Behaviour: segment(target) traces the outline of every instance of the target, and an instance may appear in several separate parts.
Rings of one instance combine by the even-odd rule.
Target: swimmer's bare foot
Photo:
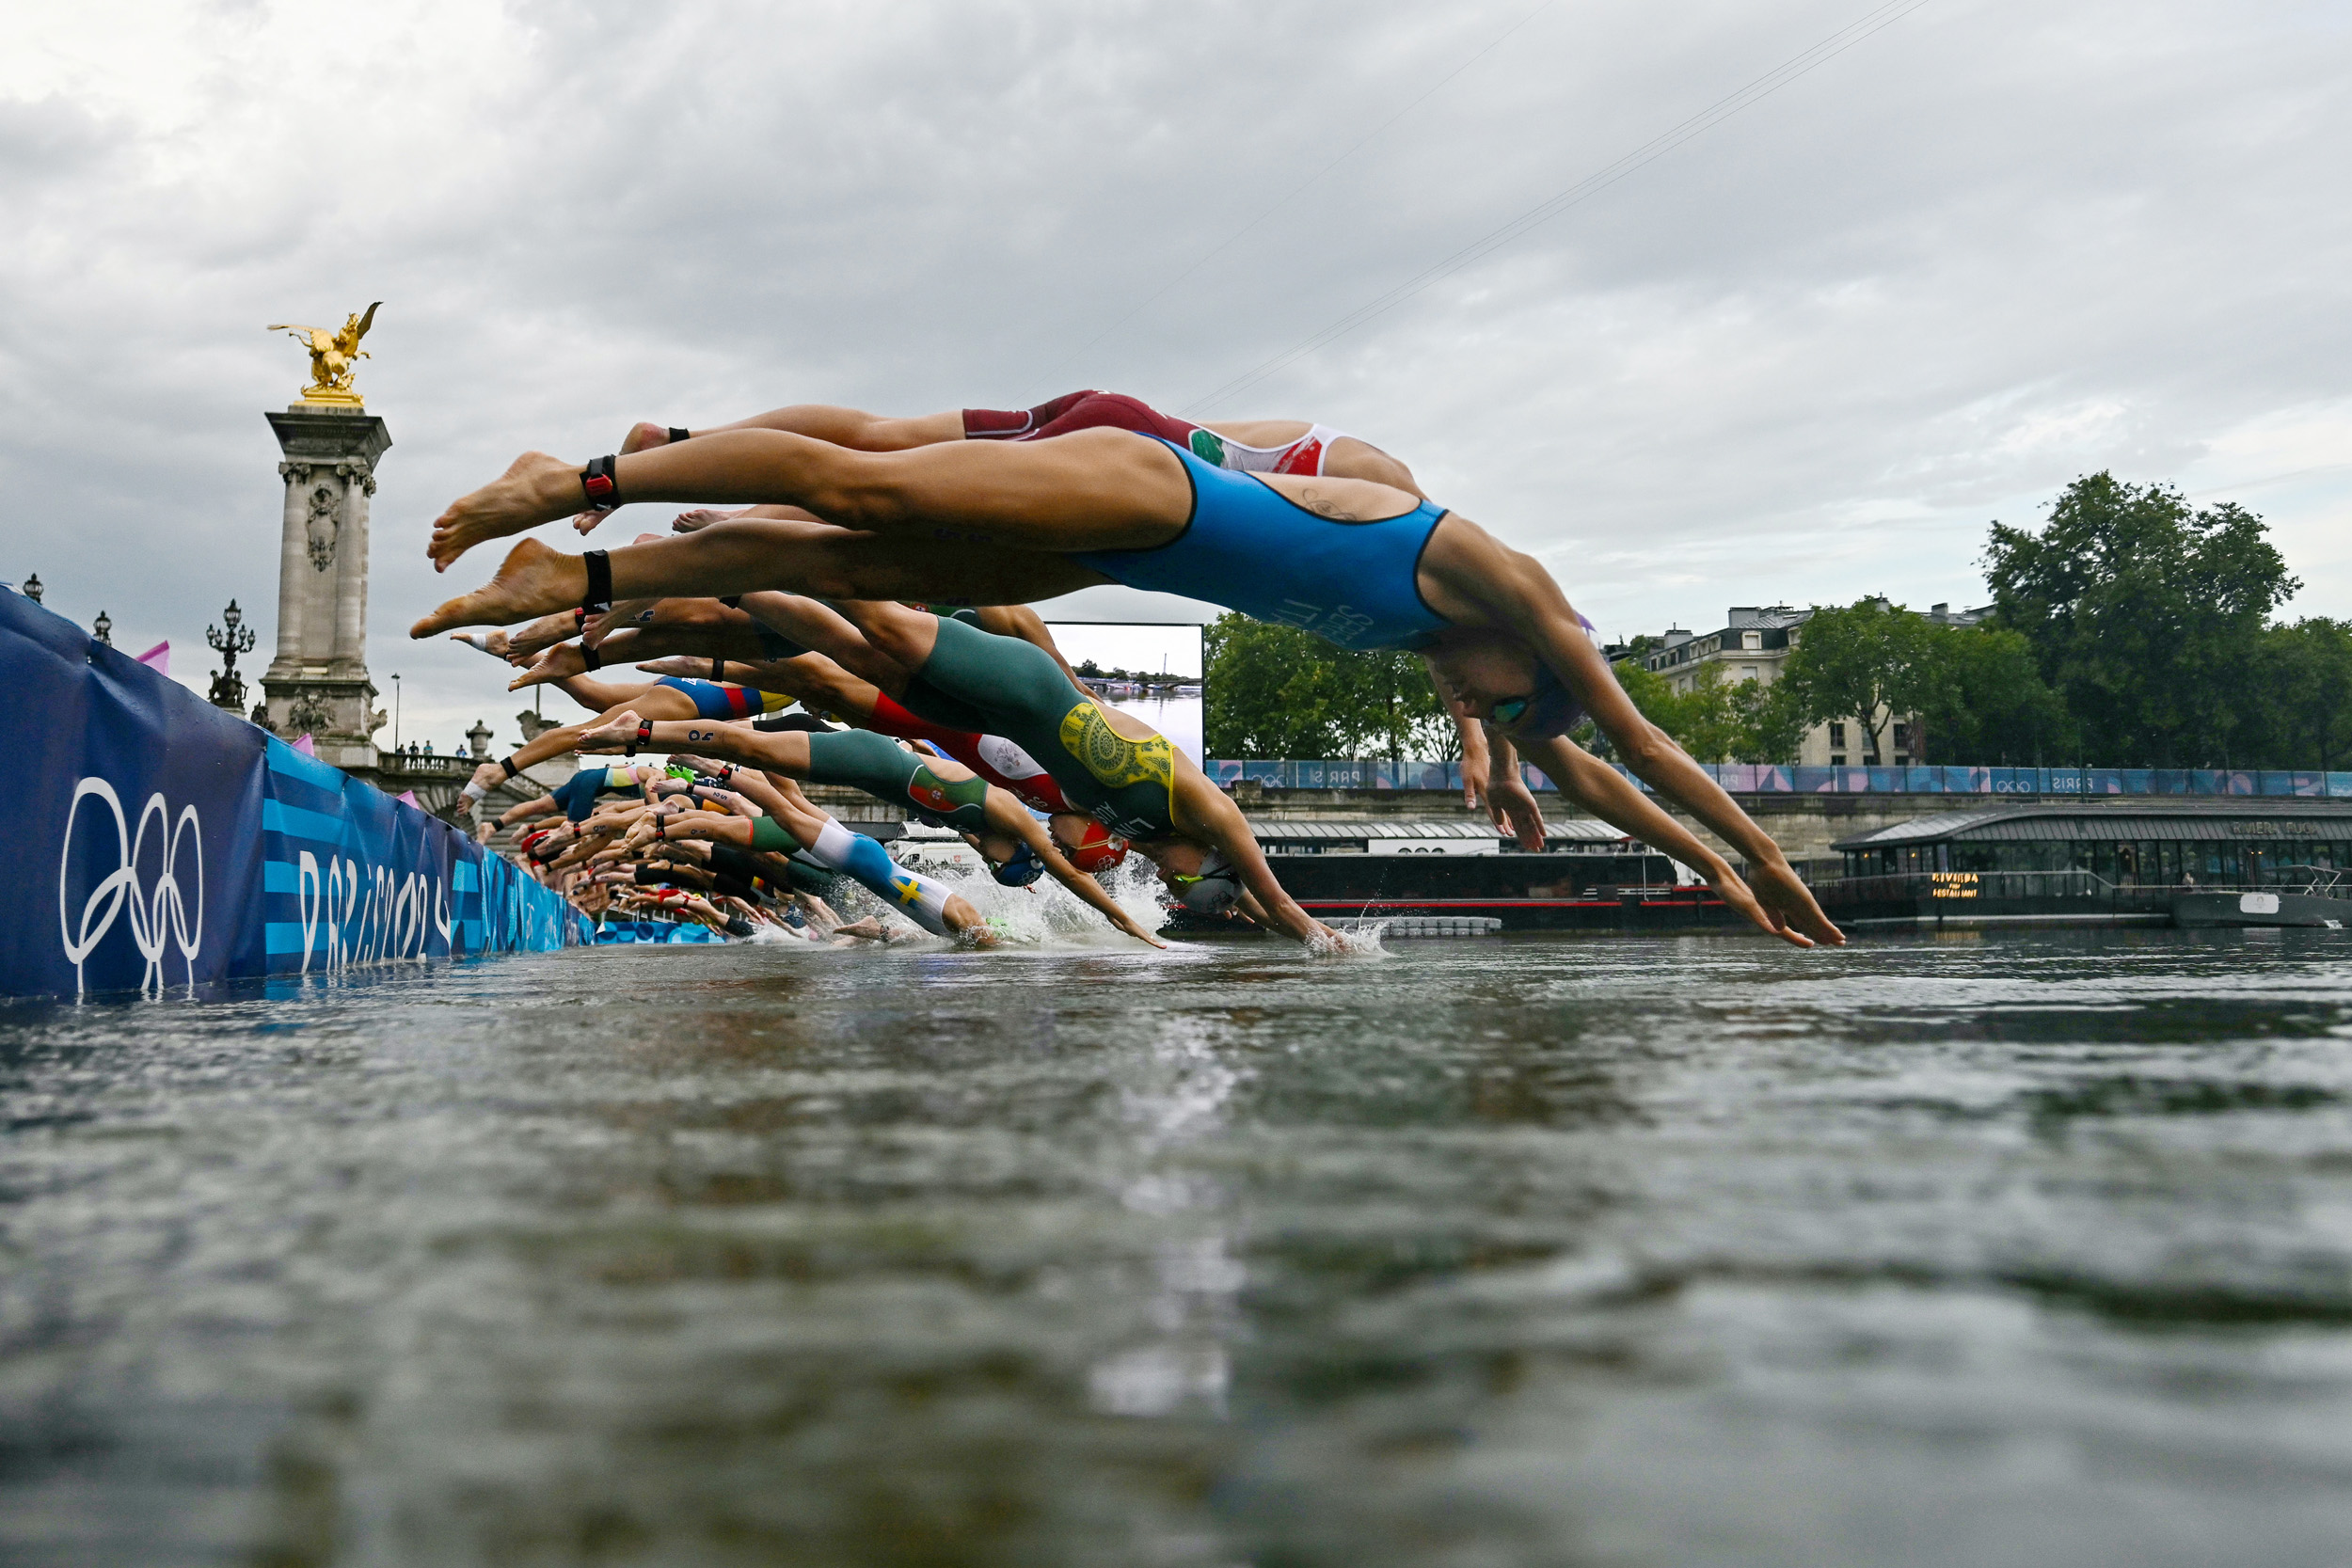
[[[508,633],[507,657],[509,662],[520,666],[548,648],[569,641],[578,635],[580,619],[575,613],[559,613],[533,621],[519,630]]]
[[[699,508],[681,513],[672,521],[672,531],[675,533],[690,533],[715,523],[729,520],[752,509],[745,508],[730,511],[708,508]]]
[[[480,589],[449,601],[412,626],[411,638],[420,639],[458,627],[481,626],[506,626],[580,603],[585,597],[588,584],[586,565],[580,557],[563,555],[536,540],[524,540],[512,549],[490,582]]]
[[[427,552],[437,571],[443,571],[473,545],[519,532],[569,515],[580,499],[580,467],[543,452],[528,452],[517,458],[501,478],[453,502],[435,523]]]
[[[581,734],[575,744],[579,751],[591,753],[618,752],[634,742],[641,721],[633,711],[625,711],[608,723]]]
[[[597,648],[612,632],[651,625],[657,618],[662,600],[657,598],[627,601],[615,604],[604,613],[587,618],[580,626],[581,642],[591,649]]]
[[[509,653],[509,634],[501,629],[485,633],[475,632],[451,633],[451,640],[463,643],[493,657],[505,659]]]
[[[565,643],[548,650],[510,684],[509,690],[519,690],[529,687],[563,680],[589,673],[586,659],[576,645]]]

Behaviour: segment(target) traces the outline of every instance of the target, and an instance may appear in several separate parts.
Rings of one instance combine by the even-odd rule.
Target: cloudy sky
[[[1982,0],[1497,3],[766,5],[179,4],[87,5],[15,15],[0,75],[0,579],[40,573],[53,607],[84,622],[104,608],[132,652],[166,637],[195,685],[203,626],[235,594],[271,644],[280,487],[263,409],[292,401],[306,361],[267,322],[327,322],[383,299],[358,385],[393,435],[374,505],[371,667],[405,674],[404,735],[449,743],[477,716],[511,738],[517,700],[480,655],[405,641],[410,618],[492,568],[485,551],[436,578],[421,556],[429,518],[526,447],[592,457],[639,418],[699,425],[803,400],[901,411],[1026,404],[1077,386],[1109,387],[1195,415],[1315,417],[1395,451],[1438,498],[1542,557],[1604,633],[1716,625],[1728,603],[1979,600],[1985,521],[2026,522],[2073,476],[2105,467],[2261,511],[2306,586],[2293,612],[2352,615],[2351,8],[2338,4]],[[1596,190],[1582,182],[1747,89],[1732,114]],[[1485,239],[1539,210],[1551,216],[1465,263]],[[1157,618],[1110,594],[1090,610]]]

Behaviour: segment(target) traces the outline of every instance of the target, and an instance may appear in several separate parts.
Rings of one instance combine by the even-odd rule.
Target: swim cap
[[[1026,844],[1020,844],[1012,858],[993,869],[994,879],[1000,884],[1011,887],[1028,886],[1043,874],[1045,867]]]
[[[1089,819],[1080,841],[1076,846],[1064,848],[1065,856],[1077,870],[1090,875],[1112,869],[1123,863],[1128,847],[1126,840],[1114,834],[1100,822]]]
[[[1178,875],[1175,879],[1180,888],[1179,901],[1184,909],[1196,913],[1212,914],[1223,912],[1238,900],[1241,891],[1238,874],[1219,850],[1210,849],[1204,852],[1200,874],[1189,877]]]

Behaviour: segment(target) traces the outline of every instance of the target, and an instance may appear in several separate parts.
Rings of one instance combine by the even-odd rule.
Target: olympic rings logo
[[[139,814],[135,835],[131,832],[119,797],[105,779],[90,776],[80,781],[70,804],[63,838],[59,885],[60,931],[65,957],[76,969],[77,995],[85,990],[84,963],[126,911],[133,942],[145,962],[140,990],[161,992],[167,946],[175,946],[186,966],[189,984],[194,985],[193,961],[201,945],[204,896],[200,816],[193,804],[183,806],[175,822],[161,792],[152,795]],[[72,906],[73,829],[81,800],[89,797],[100,799],[110,813],[117,832],[117,864],[84,899],[77,923]],[[151,890],[142,890],[139,877],[151,824],[156,828],[163,862]],[[194,925],[190,928],[188,895],[178,877],[183,835],[194,853]]]

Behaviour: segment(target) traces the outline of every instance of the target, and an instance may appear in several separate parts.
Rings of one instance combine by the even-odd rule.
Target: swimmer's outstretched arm
[[[1545,826],[1540,808],[1518,770],[1518,757],[1509,739],[1499,733],[1491,735],[1491,749],[1486,752],[1484,771],[1471,804],[1486,811],[1498,831],[1511,834],[1525,851],[1540,852],[1545,847]],[[1483,741],[1489,728],[1482,721],[1467,721],[1468,728],[1480,732]],[[1465,762],[1466,791],[1472,784],[1470,766]]]
[[[1422,575],[1436,590],[1431,606],[1458,625],[1497,626],[1519,637],[1592,718],[1629,771],[1714,832],[1744,858],[1751,873],[1742,887],[1759,908],[1763,927],[1802,945],[1845,942],[1776,845],[1671,737],[1641,715],[1594,644],[1558,585],[1539,563],[1474,527],[1435,531],[1422,558]],[[1514,737],[1549,771],[1552,762],[1584,754],[1561,736],[1536,737],[1520,733]],[[1731,890],[1717,882],[1727,902],[1742,906]]]
[[[1772,865],[1750,862],[1753,885],[1716,852],[1610,767],[1559,736],[1528,740],[1529,752],[1567,796],[1636,838],[1699,870],[1729,906],[1763,929],[1800,947],[1844,944],[1844,936],[1822,913],[1769,837],[1762,840],[1803,899],[1792,898],[1771,883]],[[1751,821],[1740,814],[1756,837],[1763,836]],[[1671,778],[1670,767],[1658,769]]]

